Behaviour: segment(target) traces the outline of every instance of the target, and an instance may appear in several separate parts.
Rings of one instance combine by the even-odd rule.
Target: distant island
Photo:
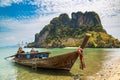
[[[83,38],[86,33],[88,33],[92,34],[92,35],[86,47],[95,48],[93,47],[102,48],[116,48],[120,47],[120,41],[117,39],[116,39],[110,35],[104,30],[100,19],[98,14],[94,12],[84,12],[86,13],[78,12],[74,12],[71,14],[71,18],[69,18],[68,14],[65,13],[60,15],[59,16],[52,19],[49,24],[44,27],[40,32],[35,34],[35,38],[34,42],[29,43],[27,46],[28,47],[35,47],[40,48],[38,47],[47,48],[52,48],[69,47],[77,47],[81,45]]]

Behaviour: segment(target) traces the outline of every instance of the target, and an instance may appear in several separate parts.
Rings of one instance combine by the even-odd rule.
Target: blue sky
[[[98,13],[99,15],[104,28],[108,33],[116,38],[120,39],[120,0],[0,0],[0,46],[14,45],[22,41],[26,42],[30,42],[34,41],[34,36],[37,32],[38,34],[42,28],[49,23],[51,19],[57,16],[62,13],[66,13],[70,16],[72,12],[83,11],[81,12],[90,11],[94,11]]]

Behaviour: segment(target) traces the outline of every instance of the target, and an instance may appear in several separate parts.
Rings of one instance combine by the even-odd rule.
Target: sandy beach
[[[103,64],[103,66],[101,70],[99,72],[92,76],[88,76],[87,79],[88,80],[120,80],[120,55],[119,54],[115,55],[117,54],[112,54],[111,58],[107,59]],[[119,53],[119,52],[118,51],[118,53]],[[113,55],[114,55],[114,56],[113,57]]]
[[[115,59],[108,61],[104,64],[103,69],[99,72],[95,74],[95,76],[94,80],[120,80],[120,59]]]

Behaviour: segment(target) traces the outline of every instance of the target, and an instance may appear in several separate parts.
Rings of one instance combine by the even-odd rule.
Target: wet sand
[[[94,80],[120,80],[120,59],[115,59],[105,62],[102,70],[94,75]]]
[[[102,69],[97,73],[92,76],[88,76],[87,79],[88,80],[120,80],[120,55],[118,54],[114,56],[113,56],[104,62],[103,65]],[[120,53],[119,51],[118,53]]]

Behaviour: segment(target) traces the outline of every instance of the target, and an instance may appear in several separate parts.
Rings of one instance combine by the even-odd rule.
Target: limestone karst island
[[[32,42],[27,45],[27,47],[77,47],[81,44],[82,40],[83,37],[85,33],[89,33],[93,35],[92,36],[89,41],[86,47],[95,48],[93,47],[102,48],[116,48],[120,47],[120,41],[117,39],[116,39],[107,33],[105,29],[104,30],[100,19],[98,14],[94,12],[84,12],[86,13],[78,12],[73,12],[71,15],[71,19],[66,13],[59,15],[59,16],[52,19],[49,24],[46,25],[40,32],[35,34],[35,38],[34,42]]]

